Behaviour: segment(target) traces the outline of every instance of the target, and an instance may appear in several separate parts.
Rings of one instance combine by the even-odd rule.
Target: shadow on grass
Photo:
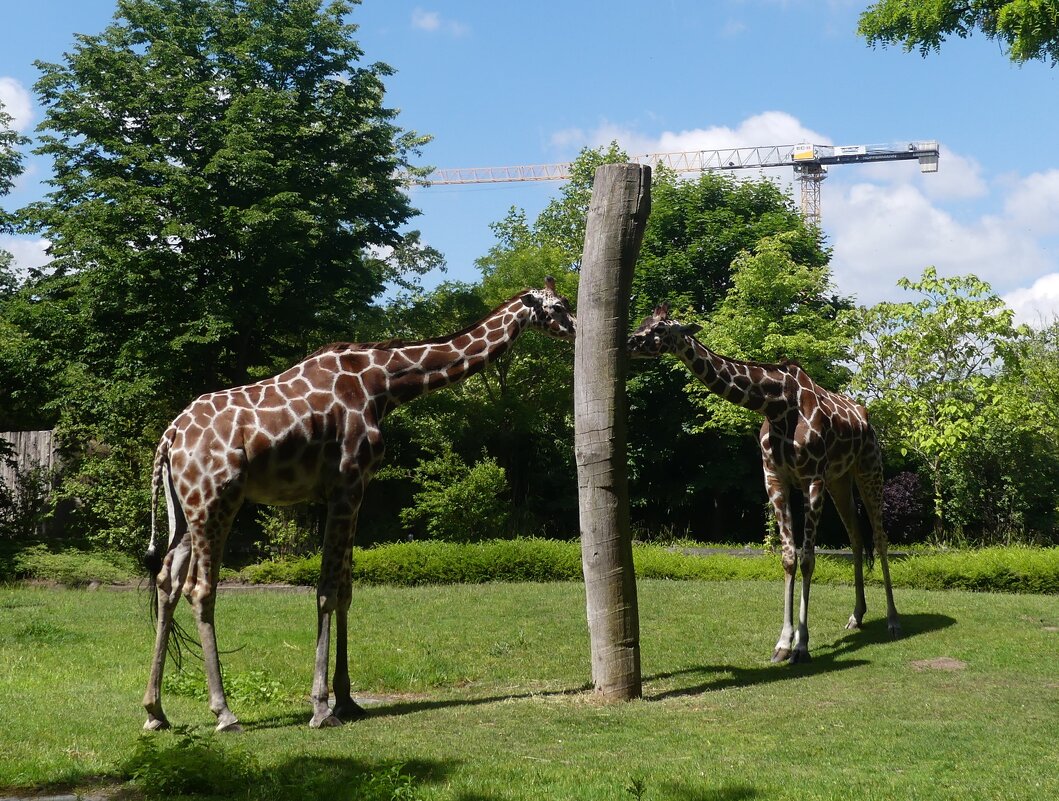
[[[646,697],[651,701],[700,694],[735,687],[746,687],[799,679],[804,677],[847,670],[869,664],[869,660],[845,658],[868,646],[892,642],[884,618],[866,622],[859,631],[852,631],[832,644],[819,646],[812,651],[812,662],[794,665],[770,665],[748,668],[731,665],[698,666],[644,677],[644,683],[691,675],[720,675],[714,678],[689,686],[670,689]],[[955,624],[956,620],[948,616],[928,613],[907,615],[901,617],[903,639],[943,629]]]
[[[703,788],[680,782],[667,782],[661,786],[659,797],[668,801],[747,801],[751,799],[760,798],[762,794],[757,788],[745,784],[727,785],[717,788]]]
[[[700,694],[735,687],[745,687],[799,679],[804,677],[846,670],[870,664],[867,659],[847,659],[849,655],[867,646],[892,642],[885,619],[867,621],[859,631],[851,631],[833,644],[822,645],[813,650],[813,660],[807,664],[791,665],[770,664],[750,668],[728,665],[700,666],[645,676],[644,683],[692,675],[716,675],[716,678],[646,696],[649,701]],[[517,693],[474,698],[429,699],[397,701],[367,708],[367,718],[394,717],[448,708],[479,706],[537,697],[575,696],[592,690],[594,685],[588,683],[575,688],[549,691]],[[951,617],[934,614],[910,614],[901,618],[904,639],[946,628],[957,622]],[[308,725],[310,711],[274,715],[248,724],[255,729],[266,729]],[[701,798],[736,799],[753,797],[748,795],[716,796],[717,790],[714,796],[706,795]],[[753,788],[737,788],[742,793]]]

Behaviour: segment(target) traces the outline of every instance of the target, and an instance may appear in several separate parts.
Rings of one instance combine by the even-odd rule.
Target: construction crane
[[[894,144],[837,146],[802,143],[790,145],[650,154],[632,158],[633,162],[653,166],[662,165],[678,173],[736,169],[760,169],[778,167],[792,167],[801,186],[801,212],[807,221],[819,227],[821,222],[821,204],[820,185],[827,176],[827,166],[838,164],[917,160],[923,173],[937,172],[939,151],[937,141],[913,141]],[[564,163],[500,167],[438,169],[423,178],[425,185],[448,185],[565,180],[571,176],[571,162]]]

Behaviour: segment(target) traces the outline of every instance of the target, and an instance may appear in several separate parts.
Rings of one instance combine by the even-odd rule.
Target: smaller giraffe
[[[875,433],[868,421],[866,409],[847,397],[821,388],[795,363],[766,364],[733,360],[716,354],[694,339],[701,326],[682,324],[669,318],[668,304],[660,304],[628,339],[629,354],[635,358],[655,358],[666,352],[679,357],[710,391],[733,403],[766,416],[759,435],[766,489],[777,519],[782,546],[782,559],[785,575],[783,625],[771,661],[809,662],[808,606],[810,585],[815,563],[815,536],[826,492],[830,494],[850,538],[854,555],[855,607],[846,628],[860,629],[866,609],[863,573],[864,550],[853,491],[855,482],[868,514],[885,584],[888,627],[892,637],[900,634],[899,616],[894,604],[887,555],[887,540],[882,523],[882,457]],[[789,499],[791,487],[801,489],[805,498],[804,533],[800,559],[795,547]],[[798,630],[793,623],[794,582],[799,560],[803,572]]]
[[[466,379],[508,351],[522,332],[533,329],[555,338],[573,340],[577,323],[568,301],[556,293],[554,279],[547,277],[545,288],[519,292],[477,323],[451,335],[415,342],[337,343],[321,348],[283,373],[263,381],[201,396],[178,415],[162,436],[155,457],[152,484],[152,536],[146,559],[157,597],[157,629],[149,679],[143,702],[149,716],[144,728],[152,730],[170,726],[160,703],[163,671],[175,605],[183,593],[193,606],[202,646],[211,709],[218,718],[218,731],[236,731],[242,728],[228,706],[223,687],[214,624],[216,589],[224,547],[234,516],[244,502],[284,505],[316,499],[327,504],[320,580],[317,589],[317,634],[312,692],[314,728],[339,725],[365,714],[352,698],[347,655],[347,626],[351,595],[351,555],[359,508],[365,490],[383,456],[382,418],[400,404]],[[169,520],[169,541],[163,551],[156,546],[155,511],[160,489],[165,495]],[[334,708],[329,707],[328,670],[332,616],[335,622]]]

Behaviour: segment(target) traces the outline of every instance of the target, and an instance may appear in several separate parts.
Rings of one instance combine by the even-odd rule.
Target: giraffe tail
[[[159,492],[163,478],[164,469],[167,465],[171,441],[168,430],[160,441],[155,453],[152,472],[151,491],[151,533],[149,546],[143,558],[143,563],[149,574],[153,610],[155,606],[157,591],[155,580],[161,571],[163,558],[157,543],[157,511]]]

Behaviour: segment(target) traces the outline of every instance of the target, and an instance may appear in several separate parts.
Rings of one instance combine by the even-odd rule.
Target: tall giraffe
[[[215,593],[224,546],[234,516],[244,501],[280,505],[318,499],[328,505],[317,597],[318,619],[310,727],[334,726],[365,714],[352,698],[347,655],[347,615],[351,598],[351,552],[362,495],[384,453],[381,419],[400,404],[472,376],[507,351],[524,331],[531,328],[560,339],[573,340],[576,323],[569,302],[556,293],[554,279],[547,277],[545,289],[521,291],[476,324],[449,336],[419,341],[357,344],[337,343],[323,347],[283,373],[260,382],[200,396],[169,425],[156,450],[152,482],[152,536],[146,559],[157,591],[157,628],[149,680],[143,702],[148,714],[145,730],[168,727],[161,703],[162,676],[175,605],[183,592],[193,606],[202,645],[211,709],[218,718],[217,731],[240,730],[238,719],[229,709],[222,684],[214,625]],[[160,486],[166,495],[170,535],[164,554],[155,545],[154,520]],[[328,674],[331,616],[335,618],[334,710],[329,709]]]
[[[796,363],[765,364],[733,360],[712,352],[693,337],[702,327],[682,324],[669,318],[667,304],[661,304],[630,337],[628,343],[631,356],[650,359],[665,353],[676,354],[710,391],[731,402],[766,416],[759,435],[767,494],[774,508],[780,535],[785,576],[783,625],[771,661],[809,662],[808,606],[810,585],[815,563],[815,536],[826,492],[830,494],[849,536],[854,554],[855,606],[846,628],[859,629],[866,610],[862,561],[864,553],[853,491],[855,482],[870,519],[874,541],[885,584],[888,627],[892,636],[899,636],[900,625],[893,598],[887,555],[887,540],[882,523],[882,457],[875,433],[868,421],[866,409],[845,396],[819,387]],[[792,486],[802,490],[805,500],[804,534],[800,558],[802,581],[798,629],[793,626],[794,581],[799,560],[794,542],[789,496]]]

